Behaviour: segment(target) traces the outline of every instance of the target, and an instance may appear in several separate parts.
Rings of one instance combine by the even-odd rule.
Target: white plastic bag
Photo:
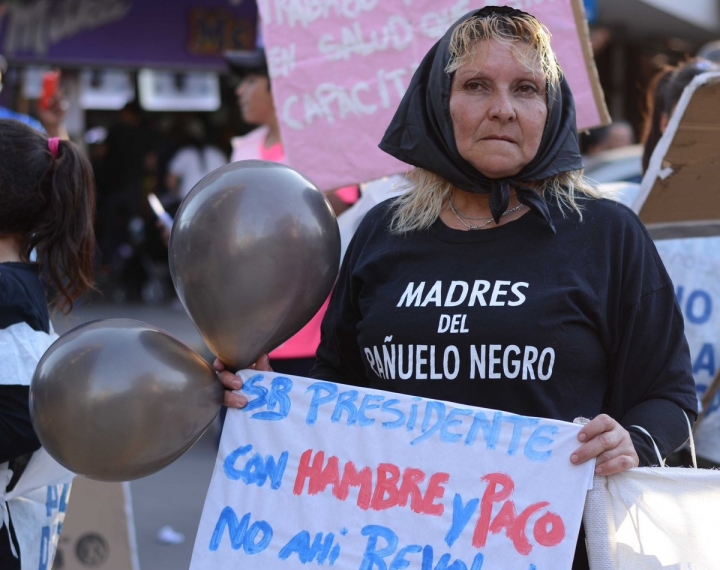
[[[720,470],[656,467],[634,469],[607,477],[595,477],[593,488],[588,494],[583,517],[585,527],[590,570],[711,570],[720,568],[720,547],[718,543],[718,532],[720,528]]]

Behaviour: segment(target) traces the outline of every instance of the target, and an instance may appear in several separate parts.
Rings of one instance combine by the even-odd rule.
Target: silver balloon
[[[101,481],[126,481],[142,477],[158,471],[176,459],[192,446],[212,422],[222,406],[223,389],[212,368],[194,351],[164,331],[142,322],[128,319],[106,319],[82,325],[64,334],[48,349],[39,362],[30,387],[30,408],[32,423],[43,446],[56,461],[77,474]]]
[[[232,163],[213,172],[201,180],[186,197],[176,215],[169,246],[170,270],[177,293],[211,351],[233,370],[245,367],[289,338],[310,320],[326,300],[336,279],[340,254],[340,239],[336,218],[326,198],[308,179],[289,167],[275,163],[254,160]]]

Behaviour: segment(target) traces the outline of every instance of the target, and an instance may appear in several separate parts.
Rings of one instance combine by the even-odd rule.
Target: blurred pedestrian
[[[149,215],[146,199],[148,175],[157,182],[158,178],[152,171],[157,163],[155,152],[156,139],[154,131],[147,122],[138,101],[131,101],[120,112],[118,122],[108,128],[105,146],[104,158],[100,166],[105,183],[102,187],[98,186],[98,228],[102,231],[97,235],[101,261],[99,270],[106,287],[113,289],[113,295],[118,299],[140,300],[142,296],[142,287],[147,278],[147,273],[140,260],[145,244],[145,217]]]
[[[236,90],[243,120],[258,127],[245,136],[232,138],[232,163],[241,160],[258,159],[287,164],[281,140],[278,120],[271,92],[271,83],[264,49],[260,48],[252,51],[226,51],[225,59],[233,72],[240,81]],[[359,191],[356,185],[325,193],[337,216],[343,212],[358,199]]]
[[[183,132],[180,147],[170,160],[166,177],[166,186],[168,191],[176,200],[181,201],[186,196],[199,180],[214,170],[227,164],[227,158],[220,149],[208,143],[205,127],[200,119],[196,117],[192,117],[183,121]]]
[[[225,58],[232,71],[240,81],[236,92],[244,121],[258,127],[247,135],[233,138],[232,143],[232,161],[258,159],[274,162],[287,163],[281,141],[278,121],[271,92],[271,85],[264,48],[254,50],[226,52]],[[315,359],[315,353],[320,340],[320,324],[327,308],[327,302],[320,310],[297,334],[270,353],[270,358],[276,371],[301,376],[308,376]],[[358,187],[347,187],[326,194],[337,215],[348,208],[358,197]]]
[[[81,295],[93,288],[92,261],[95,246],[93,222],[95,192],[91,167],[87,159],[73,143],[50,137],[17,120],[0,120],[0,510],[7,518],[0,516],[0,526],[7,522],[8,528],[0,530],[0,568],[7,570],[21,569],[20,559],[31,554],[37,556],[43,546],[50,548],[50,563],[57,536],[43,536],[43,527],[52,515],[51,532],[59,532],[66,497],[72,474],[50,459],[42,449],[31,422],[29,408],[29,386],[37,361],[55,338],[50,321],[47,301],[68,313]],[[14,492],[16,486],[31,492],[17,497]],[[55,508],[45,497],[56,497]],[[39,459],[44,453],[46,461],[43,468]],[[25,473],[26,466],[32,463],[36,466]]]

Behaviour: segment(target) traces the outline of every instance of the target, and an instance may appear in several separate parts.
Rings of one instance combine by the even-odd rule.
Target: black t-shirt
[[[534,416],[570,421],[580,416],[591,418],[604,411],[626,426],[641,425],[653,435],[663,456],[669,454],[688,437],[682,408],[694,419],[698,405],[681,313],[675,301],[673,287],[652,242],[638,218],[624,206],[613,201],[582,199],[583,221],[574,212],[549,204],[557,235],[541,219],[529,213],[515,221],[490,230],[464,232],[451,229],[438,219],[429,230],[400,235],[389,232],[393,200],[381,204],[367,215],[349,246],[322,329],[322,338],[313,377]],[[634,429],[630,431],[642,465],[658,463],[651,443]]]

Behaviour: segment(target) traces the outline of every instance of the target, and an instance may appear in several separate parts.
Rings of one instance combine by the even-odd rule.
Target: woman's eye
[[[470,81],[465,84],[465,88],[468,90],[472,91],[476,91],[482,89],[483,85],[481,82],[477,81]]]
[[[533,85],[527,84],[523,84],[518,87],[518,91],[523,94],[534,94],[538,92],[538,89]]]

